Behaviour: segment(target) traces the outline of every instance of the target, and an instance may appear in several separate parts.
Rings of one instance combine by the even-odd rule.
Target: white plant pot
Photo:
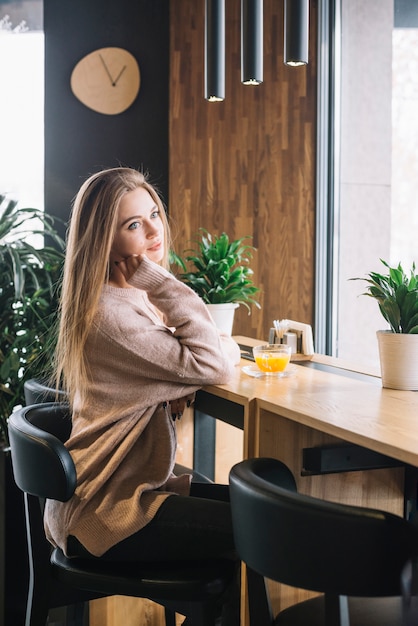
[[[233,322],[234,322],[235,309],[240,305],[237,303],[223,303],[221,304],[208,304],[206,305],[218,329],[229,335],[232,335]]]
[[[377,332],[381,371],[382,383],[383,387],[392,389],[409,390],[418,390],[418,334],[406,334],[394,333],[391,331],[382,330]]]

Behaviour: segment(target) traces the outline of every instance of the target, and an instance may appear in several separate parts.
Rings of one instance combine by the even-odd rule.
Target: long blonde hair
[[[164,224],[165,254],[161,264],[168,268],[168,256],[171,243],[168,221],[163,204],[156,190],[148,181],[144,174],[133,169],[120,167],[104,170],[93,175],[84,182],[74,200],[67,237],[67,244],[61,293],[59,325],[55,358],[55,377],[56,385],[65,390],[72,405],[75,393],[83,396],[88,374],[88,365],[85,360],[84,348],[98,304],[102,288],[109,277],[109,256],[117,225],[119,204],[125,194],[140,187],[148,191],[159,209]]]

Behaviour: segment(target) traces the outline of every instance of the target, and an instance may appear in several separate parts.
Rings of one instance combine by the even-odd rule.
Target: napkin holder
[[[312,332],[312,327],[308,324],[306,324],[292,320],[286,319],[274,322],[274,328],[271,328],[269,334],[269,343],[286,343],[292,345],[292,354],[300,354],[308,357],[314,355],[314,348]]]

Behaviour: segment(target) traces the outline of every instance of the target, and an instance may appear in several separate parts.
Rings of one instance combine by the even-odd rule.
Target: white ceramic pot
[[[236,303],[223,303],[221,304],[208,304],[206,305],[218,329],[224,332],[229,335],[231,335],[234,321],[235,310],[240,305]]]
[[[382,382],[383,387],[392,389],[409,390],[418,390],[418,334],[402,334],[382,330],[377,332]]]

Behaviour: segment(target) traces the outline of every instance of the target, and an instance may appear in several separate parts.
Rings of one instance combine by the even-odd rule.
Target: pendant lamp
[[[206,0],[205,11],[205,98],[211,102],[224,100],[225,96],[225,0]]]
[[[304,65],[308,63],[309,16],[309,0],[284,0],[284,64],[294,66]]]
[[[263,82],[263,0],[241,0],[241,80],[244,85],[257,85]]]

